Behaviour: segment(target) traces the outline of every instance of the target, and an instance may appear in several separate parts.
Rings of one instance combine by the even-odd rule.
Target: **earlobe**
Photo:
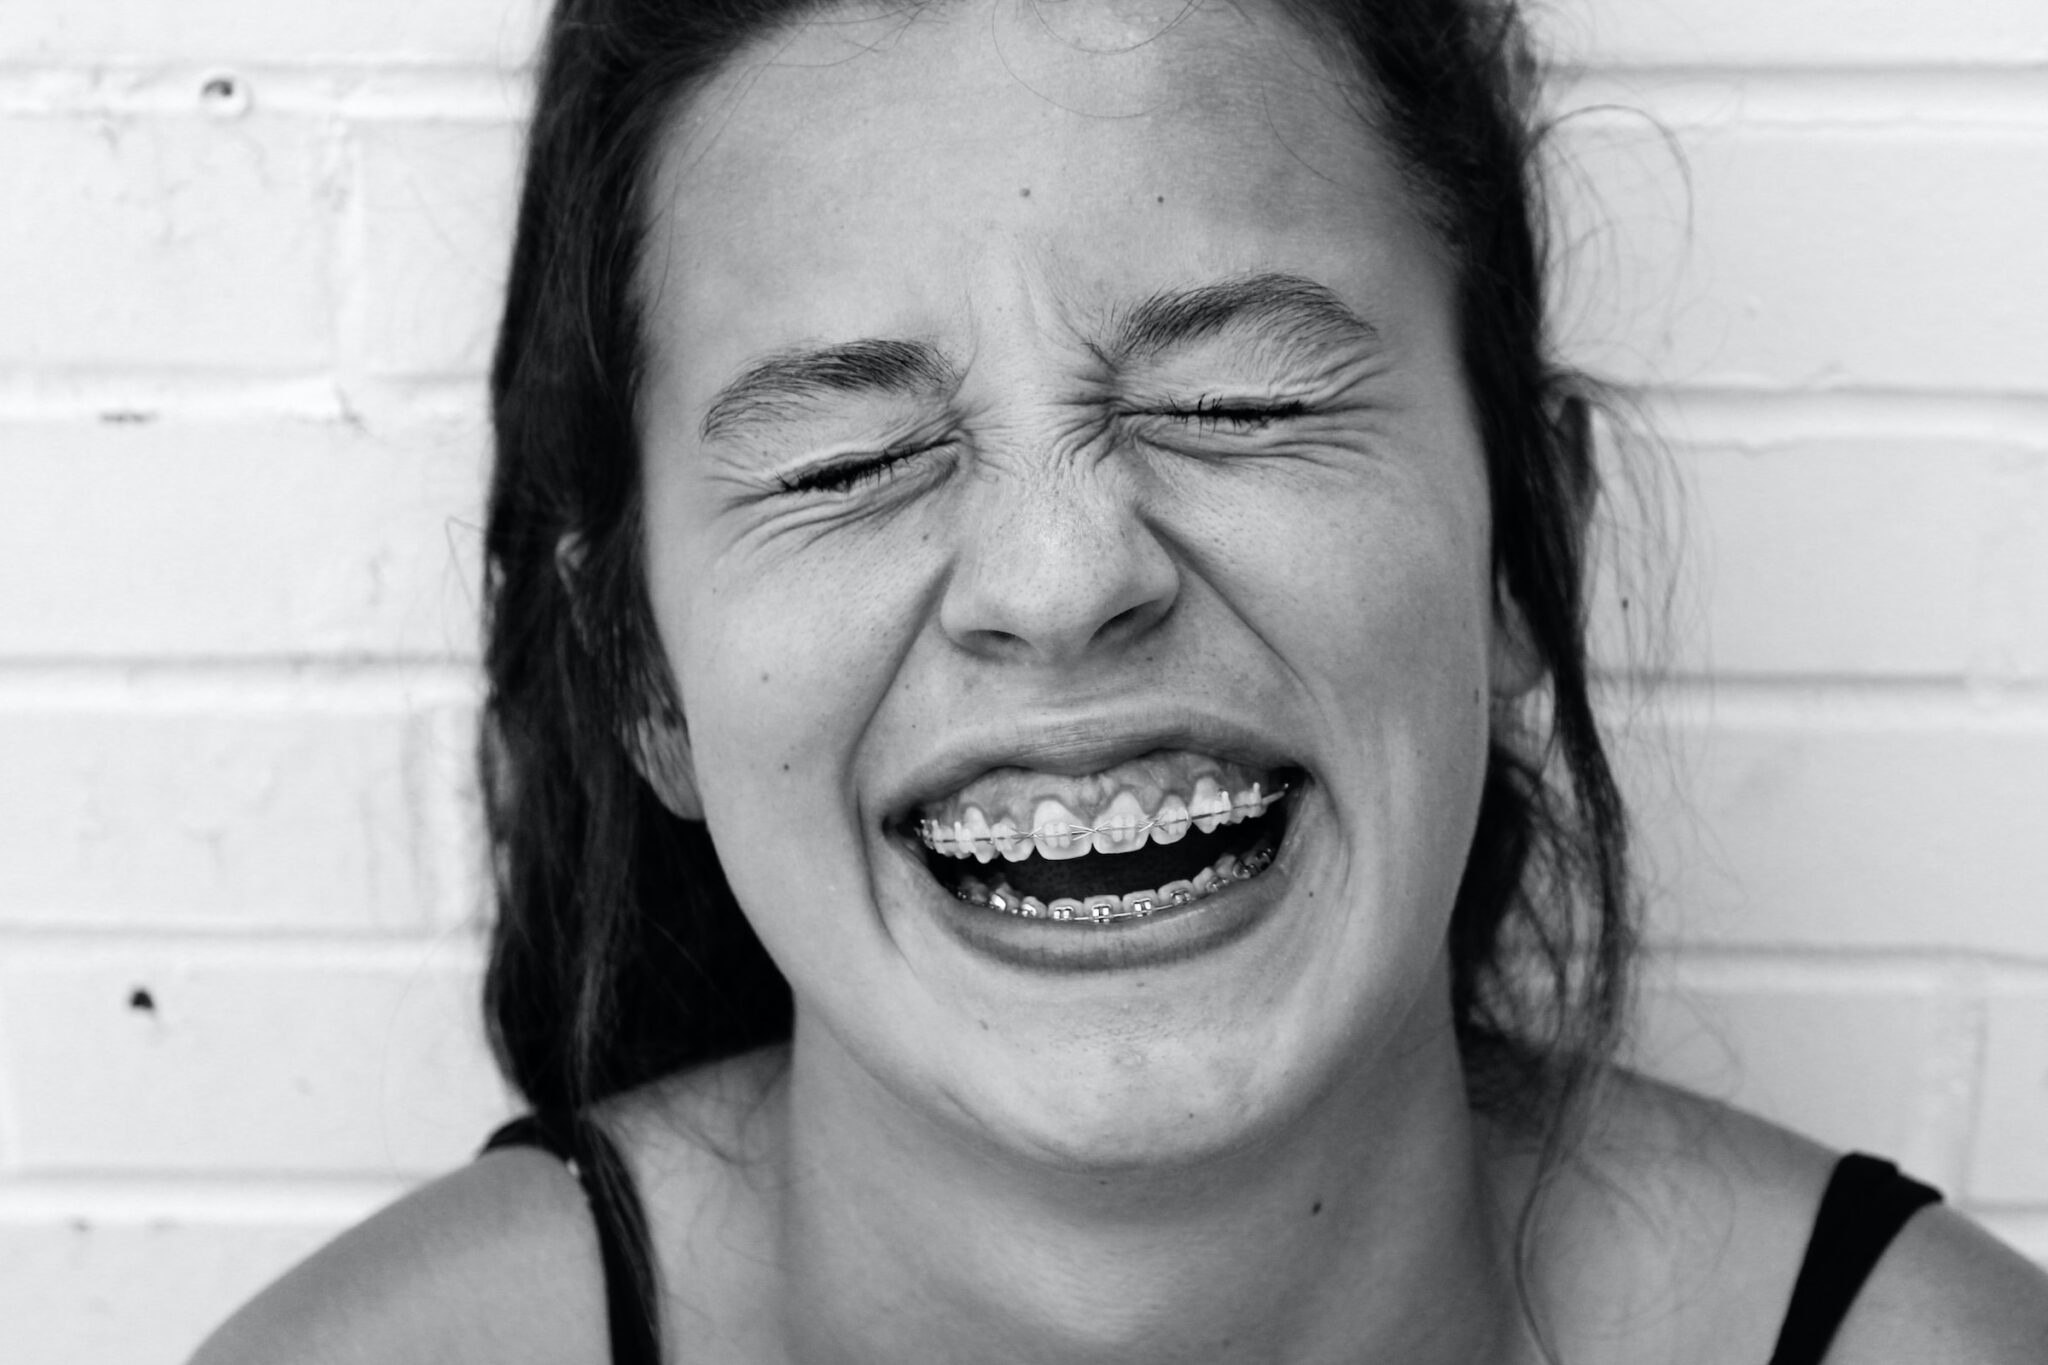
[[[635,767],[653,790],[663,806],[680,819],[701,822],[703,815],[694,776],[694,763],[687,734],[679,718],[660,719],[646,718],[633,723],[628,740],[630,753]]]
[[[1566,392],[1554,395],[1547,405],[1554,453],[1566,474],[1559,513],[1569,517],[1573,544],[1582,546],[1599,485],[1595,465],[1594,409],[1582,393]],[[1514,701],[1541,686],[1548,675],[1548,664],[1530,628],[1525,611],[1505,577],[1497,573],[1494,584],[1493,623],[1489,655],[1490,688],[1496,700]]]
[[[1545,670],[1540,655],[1533,642],[1522,609],[1505,585],[1496,588],[1489,656],[1490,690],[1498,700],[1514,700],[1527,694],[1543,681]]]
[[[702,808],[697,792],[690,742],[681,717],[670,705],[662,705],[658,715],[631,721],[622,739],[634,768],[652,789],[663,806],[680,819],[702,821]],[[574,627],[586,650],[590,648],[590,623],[584,618],[583,595],[577,580],[584,567],[587,547],[581,535],[573,531],[562,534],[555,547],[555,568],[570,607]]]

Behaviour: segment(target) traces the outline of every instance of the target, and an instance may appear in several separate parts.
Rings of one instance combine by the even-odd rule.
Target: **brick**
[[[109,423],[19,423],[0,425],[0,466],[9,487],[0,518],[0,656],[85,658],[411,655],[447,658],[473,655],[483,455],[478,423],[380,433],[340,424],[165,420]]]
[[[482,1043],[474,953],[466,945],[394,945],[378,954],[330,946],[288,953],[258,942],[235,951],[216,945],[117,945],[67,956],[49,948],[14,954],[0,969],[0,1035],[12,1088],[14,1158],[26,1173],[187,1173],[425,1175],[463,1163],[510,1107]]]
[[[1676,130],[1676,152],[1647,121],[1606,119],[1566,123],[1561,201],[1574,258],[1566,344],[1576,360],[1628,380],[1711,387],[1952,389],[1971,392],[2048,393],[2048,315],[2032,303],[2048,294],[2048,240],[2035,227],[2048,218],[2048,130],[1896,127],[1796,129],[1725,124]]]
[[[1985,570],[1976,611],[1975,668],[1982,676],[2001,681],[2048,679],[2048,584],[2048,458],[2034,455],[2003,460],[1998,483],[2003,494],[1981,540],[1980,560]]]
[[[2017,1210],[1967,1210],[1985,1225],[1987,1229],[2048,1273],[2048,1209]]]
[[[1899,3],[1872,4],[1869,0],[1687,0],[1594,0],[1547,13],[1544,26],[1567,53],[1584,61],[1691,67],[1707,65],[1784,65],[1985,63],[2016,65],[2048,59],[2048,13],[2034,0],[1976,0],[1944,7]]]
[[[1984,1059],[1979,1108],[1970,1166],[1969,1195],[1986,1202],[2048,1205],[2048,983],[1996,990],[1986,1001]]]
[[[16,699],[0,711],[0,744],[9,780],[0,786],[0,922],[24,925],[241,928],[268,926],[345,932],[426,927],[470,912],[475,896],[456,865],[474,859],[474,845],[455,844],[422,808],[451,797],[427,785],[450,781],[450,730],[393,698],[388,710],[325,709],[318,700],[264,710],[240,701],[231,689],[211,700],[127,708],[114,696],[99,705],[43,707]]]
[[[1640,728],[1621,748],[1653,885],[1651,932],[1664,941],[1799,947],[1830,952],[1862,948],[1909,948],[2048,955],[2048,917],[2040,914],[2040,888],[2048,883],[2048,724],[2025,715],[1977,714],[1964,702],[1890,701],[1833,690],[1808,696],[1721,698],[1708,711],[1688,705],[1661,733]]]
[[[1672,632],[1670,664],[1693,675],[1947,678],[2048,675],[2048,623],[2033,605],[2048,599],[2048,455],[1986,439],[1935,435],[1898,438],[1872,434],[1805,437],[1741,445],[1682,445],[1673,454],[1684,490],[1665,511],[1683,528],[1650,549],[1651,569],[1623,587],[1611,572],[1603,586],[1595,656],[1613,668],[1641,662],[1619,624],[1618,596],[1653,602],[1675,573],[1680,588],[1664,620]]]
[[[521,130],[503,123],[377,123],[357,129],[364,201],[362,266],[365,365],[372,373],[404,375],[481,374],[487,365],[502,304],[503,278],[509,256]]]
[[[0,1225],[0,1321],[7,1323],[8,1359],[40,1365],[101,1365],[112,1360],[134,1365],[180,1365],[219,1322],[260,1288],[339,1230],[323,1224],[270,1226],[194,1225],[178,1222],[112,1226],[80,1219],[52,1224]]]
[[[1756,981],[1692,978],[1682,969],[1646,992],[1630,1061],[1651,1074],[1774,1120],[1836,1148],[1869,1150],[1899,1161],[1928,1179],[1951,1181],[1953,1136],[1968,1116],[1954,1080],[1967,1063],[1966,1034],[1957,1027],[1958,1008],[1932,986],[1887,980],[1861,984],[1839,973],[1801,980],[1795,971]]]
[[[334,309],[327,282],[334,235],[333,181],[318,124],[259,113],[238,121],[126,115],[0,119],[0,238],[0,364],[58,367],[222,367],[273,372],[324,367],[333,356]]]
[[[415,841],[428,889],[430,910],[439,926],[464,927],[487,923],[495,910],[490,876],[484,808],[476,765],[479,681],[469,678],[464,699],[421,700],[418,711],[424,723],[414,729],[411,736],[416,767],[413,792],[421,823]]]
[[[154,0],[11,0],[0,14],[0,60],[58,62],[137,56],[153,59],[212,62],[252,57],[274,57],[297,61],[422,61],[506,64],[525,60],[533,47],[546,6],[543,0],[440,0],[430,5],[397,0],[358,0],[346,6],[254,0],[183,0],[173,8]]]

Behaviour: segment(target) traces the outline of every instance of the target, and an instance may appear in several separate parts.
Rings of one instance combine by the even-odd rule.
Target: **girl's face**
[[[1283,22],[1231,8],[1080,1],[1064,6],[954,5],[871,19],[834,11],[744,53],[693,99],[666,144],[644,277],[652,360],[645,397],[648,564],[659,636],[680,688],[704,812],[732,887],[797,994],[798,1048],[923,1118],[1070,1168],[1195,1159],[1257,1141],[1345,1084],[1385,1085],[1450,1030],[1443,941],[1478,808],[1491,695],[1528,685],[1529,669],[1494,613],[1484,468],[1460,374],[1447,271],[1393,164],[1364,130],[1353,89]]]

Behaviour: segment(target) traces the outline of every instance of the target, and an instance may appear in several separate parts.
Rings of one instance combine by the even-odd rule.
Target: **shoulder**
[[[588,1358],[605,1341],[604,1290],[594,1233],[580,1185],[555,1158],[530,1148],[495,1151],[401,1199],[321,1249],[252,1300],[201,1347],[191,1365],[405,1365],[415,1362],[521,1364]]]
[[[1967,1218],[1946,1206],[1931,1206],[1912,1217],[1871,1274],[1841,1330],[1829,1359],[1832,1365],[1880,1365],[1934,1360],[1982,1365],[2037,1365],[2048,1358],[2048,1275]]]
[[[1769,1359],[1838,1153],[1753,1115],[1641,1078],[1620,1077],[1605,1098],[1578,1162],[1559,1186],[1560,1217],[1573,1255],[1595,1270],[1580,1279],[1582,1308],[1573,1323],[1599,1347],[1588,1358],[1706,1362]],[[1944,1205],[1918,1212],[1890,1245],[1858,1295],[1828,1357],[1829,1365],[1870,1365],[1937,1360],[2000,1365],[2048,1360],[2048,1280],[2022,1258]]]
[[[1639,1077],[1618,1072],[1603,1086],[1569,1158],[1548,1181],[1540,1199],[1543,1261],[1553,1268],[1541,1279],[1542,1316],[1554,1326],[1565,1359],[1674,1365],[1767,1360],[1834,1159],[1831,1152],[1742,1112]]]

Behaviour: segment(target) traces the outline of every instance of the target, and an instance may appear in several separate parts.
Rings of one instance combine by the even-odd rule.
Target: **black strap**
[[[483,1152],[518,1146],[538,1147],[561,1160],[584,1188],[601,1254],[612,1365],[661,1365],[646,1222],[628,1171],[614,1146],[597,1125],[579,1117],[529,1115],[512,1120],[495,1131],[484,1145]],[[628,1252],[635,1245],[642,1252],[637,1263]]]
[[[1770,1365],[1820,1365],[1835,1334],[1873,1268],[1906,1221],[1921,1208],[1943,1198],[1937,1190],[1901,1175],[1893,1163],[1859,1153],[1850,1153],[1837,1163],[1821,1202]]]

